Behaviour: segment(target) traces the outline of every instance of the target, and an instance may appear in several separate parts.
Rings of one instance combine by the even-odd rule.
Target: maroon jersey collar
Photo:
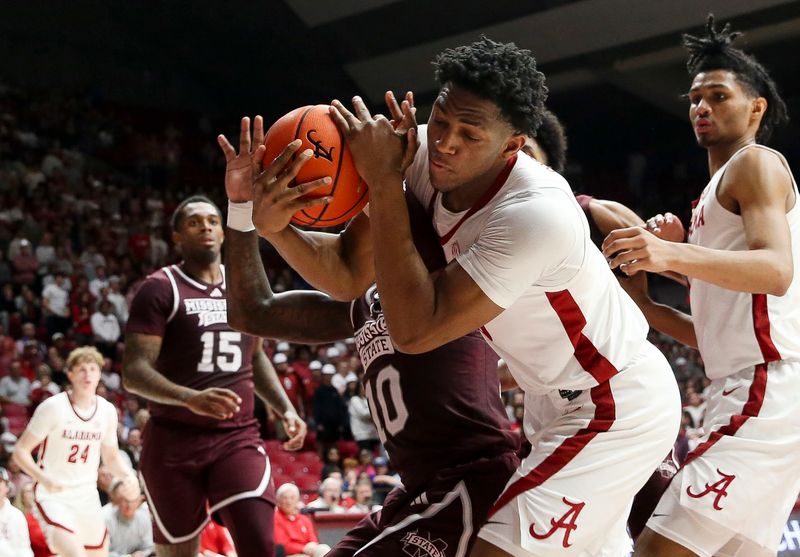
[[[220,265],[222,279],[220,283],[208,283],[188,274],[184,267],[184,261],[180,263],[172,266],[181,277],[195,287],[202,290],[207,290],[214,287],[224,289],[226,284],[225,271],[224,265]]]

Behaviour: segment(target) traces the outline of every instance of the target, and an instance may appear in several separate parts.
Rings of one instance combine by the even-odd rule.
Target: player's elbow
[[[771,273],[772,279],[769,289],[767,293],[774,296],[784,296],[787,292],[793,281],[793,267],[786,265],[788,266],[783,266],[775,270],[775,273]]]

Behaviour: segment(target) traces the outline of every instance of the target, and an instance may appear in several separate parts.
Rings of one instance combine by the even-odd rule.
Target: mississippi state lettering
[[[196,298],[183,299],[186,315],[198,315],[198,326],[203,327],[220,323],[227,323],[227,306],[226,299]]]

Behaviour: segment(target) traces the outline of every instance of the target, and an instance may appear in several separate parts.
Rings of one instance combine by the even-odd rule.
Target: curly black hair
[[[534,136],[541,122],[547,91],[544,74],[536,70],[536,63],[530,51],[518,48],[514,43],[500,43],[484,37],[470,45],[445,50],[437,56],[434,62],[436,78],[440,84],[452,83],[494,103],[498,106],[502,115],[517,132],[525,135]]]
[[[732,72],[750,95],[763,97],[767,100],[768,106],[755,138],[760,142],[767,142],[774,128],[787,122],[789,118],[787,107],[777,90],[777,86],[767,71],[752,55],[732,46],[733,41],[742,35],[741,31],[732,31],[728,22],[720,31],[715,28],[713,14],[708,14],[705,36],[683,35],[683,45],[688,51],[687,70],[692,77],[701,72],[716,70],[727,70]]]
[[[541,123],[536,133],[535,138],[539,146],[546,155],[549,166],[558,173],[562,173],[565,167],[566,163],[567,139],[564,127],[555,114],[546,108],[543,108]]]
[[[171,226],[173,231],[179,231],[181,225],[185,217],[185,209],[188,204],[199,202],[206,203],[214,207],[221,219],[222,217],[222,213],[218,206],[210,199],[203,195],[192,195],[181,202],[174,211],[171,217]]]

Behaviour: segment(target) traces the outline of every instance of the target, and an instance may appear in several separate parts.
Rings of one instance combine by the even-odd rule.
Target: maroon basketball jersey
[[[252,359],[256,338],[234,330],[227,323],[224,270],[222,284],[208,284],[189,276],[180,265],[169,265],[148,276],[132,302],[125,332],[159,336],[164,340],[154,368],[172,382],[198,390],[214,387],[227,388],[237,393],[242,400],[240,412],[229,420],[218,420],[197,415],[186,408],[162,404],[150,401],[149,406],[152,417],[211,428],[227,428],[247,426],[256,422],[253,416],[254,394],[252,376]]]
[[[440,470],[518,449],[520,436],[512,431],[499,395],[500,391],[497,373],[497,356],[476,331],[427,353],[419,354],[404,354],[395,349],[390,339],[377,291],[373,285],[366,294],[352,303],[351,310],[357,348],[365,370],[365,387],[372,417],[395,470],[400,474],[407,489],[412,490]],[[414,199],[408,201],[416,248],[430,269],[444,266],[445,262],[441,247],[424,209]]]

